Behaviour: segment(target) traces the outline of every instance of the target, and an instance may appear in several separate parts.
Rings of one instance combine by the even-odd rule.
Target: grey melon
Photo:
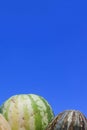
[[[63,112],[62,112],[56,116],[53,120],[48,126],[46,130],[87,130],[87,120],[85,116],[86,115],[83,115],[80,111],[74,110],[68,110]]]

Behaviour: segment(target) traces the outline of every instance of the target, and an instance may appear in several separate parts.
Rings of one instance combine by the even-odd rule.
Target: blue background
[[[53,109],[55,114],[67,109],[77,109],[81,111],[87,115],[87,5],[87,1],[63,0],[53,0],[55,1],[47,0],[40,0],[22,1],[24,0],[18,1],[10,1],[6,1],[0,2],[0,105],[11,96],[16,94],[29,93],[34,93],[44,97],[51,105]]]

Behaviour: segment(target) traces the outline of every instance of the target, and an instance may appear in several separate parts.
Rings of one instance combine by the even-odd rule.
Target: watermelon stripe
[[[42,118],[38,109],[38,107],[32,96],[33,95],[29,95],[30,99],[31,99],[31,103],[34,110],[35,122],[35,130],[40,130],[42,127],[42,121],[41,120]],[[37,115],[38,113],[38,117]]]
[[[10,103],[11,99],[9,99],[6,104],[4,104],[2,108],[3,114],[5,117],[7,121],[8,119],[8,117],[9,113],[8,115],[9,110],[8,112],[10,105]],[[4,109],[3,110],[3,108],[4,108]]]
[[[51,108],[47,102],[46,100],[45,100],[41,97],[40,97],[44,103],[46,107],[46,112],[48,116],[48,122],[50,122],[51,121],[53,117],[53,113]]]
[[[23,122],[22,118],[24,113],[23,112],[23,103],[21,103],[21,100],[23,100],[22,96],[18,96],[16,100],[17,100],[17,105],[18,103],[17,107],[18,111],[18,123],[19,129],[17,130],[19,130],[21,126],[22,129],[22,125],[21,125]]]
[[[42,117],[42,123],[43,129],[47,126],[48,122],[48,115],[46,105],[43,101],[40,96],[33,99],[37,99],[38,101],[37,100],[37,104],[39,107],[40,113]]]
[[[28,112],[30,119],[29,117],[29,122],[30,130],[32,127],[32,130],[36,129],[35,128],[35,122],[34,115],[33,117],[34,112],[31,102],[31,100],[28,95],[26,95],[27,99],[26,102],[27,100]]]
[[[23,109],[24,115],[23,119],[24,117],[24,122],[25,126],[24,124],[26,130],[30,130],[29,125],[29,120],[30,116],[29,118],[29,112],[28,105],[26,104],[24,104]],[[24,99],[22,100],[25,100],[25,96],[23,96]],[[25,101],[25,103],[26,103],[26,102]]]

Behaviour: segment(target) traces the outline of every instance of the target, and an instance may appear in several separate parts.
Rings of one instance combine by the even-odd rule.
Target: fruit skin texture
[[[45,129],[47,126],[50,121],[51,123],[51,121],[54,117],[54,115],[51,107],[45,99],[40,96],[33,94],[20,94],[22,95],[17,95],[13,96],[6,101],[5,102],[2,106],[1,108],[1,112],[6,119],[9,123],[11,127],[11,130],[45,130]]]
[[[11,130],[9,123],[7,121],[3,116],[3,115],[0,114],[0,130]]]
[[[48,126],[46,129],[47,130],[87,130],[87,120],[85,116],[79,111],[73,110],[68,110],[66,111],[65,111],[57,115]]]

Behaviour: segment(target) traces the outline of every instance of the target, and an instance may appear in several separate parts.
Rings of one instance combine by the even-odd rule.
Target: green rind
[[[1,107],[1,110],[0,110],[3,115],[6,119],[7,121],[8,119],[8,111],[10,106],[9,102],[10,103],[11,98],[7,100],[6,103],[7,105],[8,103],[7,108],[4,107],[4,103]],[[5,112],[3,114],[3,110],[5,109]]]
[[[39,130],[42,129],[42,121],[41,120],[42,118],[38,109],[38,106],[37,106],[35,101],[33,99],[31,95],[29,95],[30,100],[31,98],[31,103],[34,111],[35,121],[35,130]],[[38,113],[38,117],[37,115]]]
[[[44,103],[46,107],[46,112],[48,116],[48,122],[51,122],[52,118],[53,120],[54,115],[52,109],[46,100],[43,99],[45,98],[40,97]]]

